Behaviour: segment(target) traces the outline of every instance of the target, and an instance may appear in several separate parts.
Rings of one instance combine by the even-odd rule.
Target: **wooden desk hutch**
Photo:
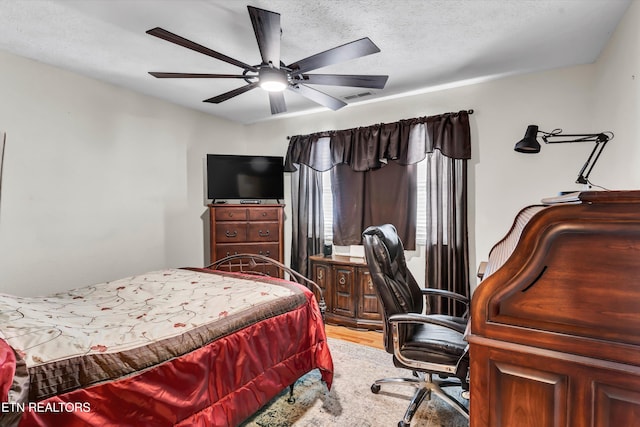
[[[472,297],[470,347],[470,427],[623,427],[640,426],[640,191],[582,192],[574,203],[529,207],[519,213],[509,234],[491,250],[484,278]]]

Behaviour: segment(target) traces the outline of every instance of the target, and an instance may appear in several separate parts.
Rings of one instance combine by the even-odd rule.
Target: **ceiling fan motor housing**
[[[287,73],[285,70],[274,68],[268,65],[264,65],[260,67],[258,76],[260,88],[270,92],[277,92],[285,90],[288,85],[288,78]]]

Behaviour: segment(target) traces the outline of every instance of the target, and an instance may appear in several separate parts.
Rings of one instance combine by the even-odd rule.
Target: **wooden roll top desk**
[[[470,427],[623,427],[640,426],[640,191],[580,192],[577,202],[527,208],[520,212],[509,234],[491,250],[484,278],[472,296],[470,346]]]

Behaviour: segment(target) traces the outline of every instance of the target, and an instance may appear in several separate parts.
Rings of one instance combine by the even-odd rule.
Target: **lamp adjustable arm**
[[[580,171],[576,183],[583,184],[588,184],[589,182],[588,178],[606,145],[611,138],[607,133],[589,134],[561,134],[561,129],[557,129],[549,133],[542,131],[539,132],[543,134],[542,138],[545,143],[564,143],[587,142],[595,142],[595,146]]]
[[[580,171],[576,182],[582,184],[589,184],[588,178],[593,168],[604,148],[606,144],[609,140],[609,138],[605,136],[606,139],[597,142],[594,148]],[[584,173],[587,169],[586,174]]]
[[[614,138],[613,132],[606,132],[590,134],[562,134],[562,129],[554,129],[552,132],[540,131],[537,125],[529,125],[523,139],[516,143],[514,150],[518,152],[527,153],[538,153],[540,150],[540,145],[537,139],[537,135],[541,133],[544,143],[563,143],[586,142],[595,142],[595,147],[580,171],[576,183],[583,184],[589,184],[589,176],[593,168],[600,156],[608,141]]]

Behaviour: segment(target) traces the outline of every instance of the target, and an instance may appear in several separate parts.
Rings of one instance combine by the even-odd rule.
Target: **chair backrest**
[[[385,339],[385,349],[389,352],[393,353],[393,341],[387,319],[393,314],[422,313],[424,308],[424,299],[419,286],[407,266],[403,246],[395,228],[392,224],[384,224],[384,225],[368,227],[363,233],[363,239],[366,261],[371,275],[371,279],[382,307],[384,322],[383,326]],[[411,329],[401,328],[401,335],[411,333]]]

